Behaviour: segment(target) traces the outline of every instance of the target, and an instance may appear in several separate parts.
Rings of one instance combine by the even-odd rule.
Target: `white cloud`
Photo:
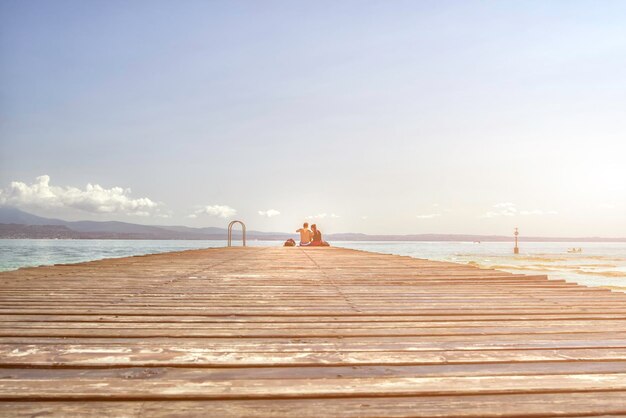
[[[130,198],[131,190],[128,188],[114,187],[107,189],[97,184],[88,184],[84,190],[75,187],[51,186],[49,175],[43,175],[36,178],[36,182],[30,185],[17,181],[13,181],[8,188],[0,190],[0,204],[11,205],[21,207],[36,207],[45,209],[54,208],[71,208],[93,213],[110,213],[127,214],[141,216],[150,216],[161,205],[148,198]]]
[[[485,218],[492,218],[502,216],[514,216],[517,214],[517,210],[515,204],[510,202],[505,202],[501,203],[493,204],[493,209],[485,213],[482,217]]]
[[[551,210],[542,210],[538,209],[528,210],[518,210],[515,204],[510,202],[505,202],[493,205],[493,209],[487,212],[480,217],[485,218],[492,218],[496,217],[505,216],[509,217],[518,215],[527,216],[533,216],[554,215],[558,212]]]
[[[311,215],[307,216],[307,219],[323,219],[328,217],[333,218],[339,218],[340,216],[334,213],[329,214],[325,213],[321,213],[316,215]]]
[[[323,219],[327,217],[329,215],[326,213],[322,213],[315,215],[311,215],[307,216],[307,219]]]
[[[441,215],[440,213],[434,213],[430,214],[426,214],[416,215],[416,218],[421,219],[430,219],[438,217],[442,216]]]
[[[510,202],[505,202],[501,203],[498,203],[492,206],[495,208],[509,208],[517,206],[514,203]]]
[[[524,210],[520,211],[520,214],[524,216],[533,215],[539,216],[548,215],[556,215],[558,212],[550,210],[550,211],[541,210],[537,209],[533,209],[535,210]]]
[[[265,211],[258,211],[258,214],[262,216],[264,216],[270,218],[275,216],[280,215],[280,212],[276,210],[272,209],[269,209]]]
[[[229,218],[235,215],[237,212],[236,210],[226,205],[207,205],[197,210],[189,216],[193,218],[201,214],[207,214],[211,216],[217,216],[223,218]]]

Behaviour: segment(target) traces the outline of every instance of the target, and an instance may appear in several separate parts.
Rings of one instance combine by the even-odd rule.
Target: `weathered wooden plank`
[[[403,316],[407,315],[428,316],[455,315],[463,316],[470,315],[478,316],[493,315],[503,312],[510,314],[531,315],[560,314],[564,313],[579,314],[626,314],[626,306],[622,308],[604,308],[600,309],[568,307],[569,306],[531,309],[514,307],[510,306],[478,309],[464,308],[450,309],[443,308],[419,309],[372,309],[366,310],[354,308],[340,310],[331,308],[327,309],[320,308],[306,309],[288,308],[244,309],[248,314],[260,316],[269,315],[283,317],[307,315],[314,316],[350,316],[361,313],[365,316],[377,315],[386,316]],[[204,307],[190,308],[186,307],[178,308],[152,308],[148,307],[136,308],[115,307],[74,309],[70,307],[65,308],[59,307],[43,309],[33,308],[21,308],[17,307],[9,309],[0,309],[0,314],[69,314],[83,315],[87,314],[102,315],[149,315],[156,316],[160,314],[165,315],[193,316],[198,315],[240,315],[243,308],[223,308]]]
[[[585,348],[511,349],[435,350],[421,351],[408,348],[395,350],[391,348],[367,351],[358,351],[340,348],[336,350],[331,346],[323,347],[295,343],[282,350],[262,347],[234,348],[233,349],[182,345],[129,345],[79,345],[75,344],[59,345],[0,345],[1,366],[22,367],[100,367],[131,366],[154,367],[175,366],[240,367],[244,366],[335,365],[394,365],[494,363],[588,361],[626,361],[626,344],[620,348],[607,348],[601,347]]]
[[[156,327],[145,328],[140,326],[118,329],[111,327],[98,327],[94,324],[91,328],[82,327],[68,328],[16,326],[8,330],[0,330],[0,337],[37,336],[72,337],[121,338],[127,337],[136,338],[170,337],[177,338],[253,338],[257,337],[276,338],[289,338],[360,337],[428,336],[513,335],[519,336],[520,340],[529,335],[580,334],[583,338],[586,334],[591,337],[600,332],[626,332],[625,326],[605,326],[593,328],[583,325],[579,326],[534,328],[530,327],[493,327],[421,328],[355,328],[297,329],[249,329],[205,328],[197,327],[188,329],[172,327]]]
[[[129,379],[138,381],[139,386],[144,379],[203,381],[224,381],[268,379],[288,380],[293,379],[344,379],[348,378],[427,377],[505,376],[509,375],[526,376],[583,374],[603,374],[626,373],[626,361],[574,361],[561,358],[561,361],[540,362],[536,361],[487,363],[447,363],[412,365],[348,365],[338,366],[334,365],[302,366],[232,367],[228,368],[200,367],[193,365],[189,367],[117,367],[95,368],[13,368],[1,369],[0,380],[28,380],[32,379],[63,380]]]
[[[23,402],[6,402],[0,411],[20,411],[25,415],[9,415],[14,416],[32,416],[36,414],[57,416],[80,415],[108,416],[107,407],[122,414],[116,416],[162,417],[217,416],[226,418],[233,417],[291,417],[316,418],[320,416],[334,416],[368,418],[375,417],[477,417],[509,417],[532,416],[550,417],[621,416],[625,408],[626,392],[588,392],[590,393],[492,395],[419,397],[322,399],[278,399],[268,400],[191,401],[103,402],[76,402],[72,403],[50,402],[27,403]]]
[[[535,416],[548,417],[623,416],[626,406],[626,392],[612,392],[562,393],[494,395],[439,396],[431,397],[398,397],[390,398],[378,397],[306,399],[183,401],[92,402],[0,402],[0,414],[7,417],[58,416],[147,417],[198,417],[213,416],[220,417],[283,418],[288,417],[317,418],[321,416],[339,416],[350,418],[394,417],[399,418],[420,417],[456,417],[477,418]]]
[[[108,378],[51,379],[46,377],[30,379],[5,379],[0,386],[0,399],[6,400],[47,399],[89,400],[104,399],[225,399],[299,398],[373,396],[411,396],[524,393],[602,391],[626,391],[626,373],[596,374],[542,375],[479,376],[399,377],[393,376],[360,378],[312,379],[305,378],[284,380],[277,379],[223,380],[213,381],[209,380],[147,379],[136,380]]]
[[[162,413],[163,411],[157,413],[152,411],[144,413],[145,403],[140,401],[132,402],[91,402],[87,401],[77,402],[44,402],[24,401],[20,402],[0,401],[0,416],[7,418],[62,417],[78,417],[121,418],[131,418],[155,416],[158,414],[162,416],[174,416],[179,412]],[[177,411],[181,412],[188,408],[190,409],[195,407],[195,411],[189,411],[179,416],[206,416],[207,411],[213,409],[206,404],[202,405],[198,404],[193,405],[189,404]],[[227,406],[224,408],[233,412],[235,409]]]
[[[0,322],[48,323],[46,322],[95,323],[169,323],[184,324],[188,323],[233,324],[257,324],[297,326],[301,324],[306,325],[313,323],[336,324],[350,324],[354,326],[362,326],[359,324],[403,323],[424,324],[451,323],[463,324],[482,323],[505,323],[514,326],[519,323],[532,324],[538,322],[554,323],[565,322],[626,320],[626,314],[580,313],[573,313],[526,315],[513,315],[505,314],[481,315],[382,315],[371,316],[363,315],[323,316],[275,316],[233,315],[127,315],[107,315],[87,314],[67,315],[41,314],[37,315],[25,314],[10,314],[0,315]]]
[[[0,337],[0,344],[100,344],[126,346],[179,346],[202,348],[224,351],[251,351],[261,347],[267,351],[281,351],[300,350],[306,347],[331,350],[370,351],[408,350],[415,351],[428,351],[448,349],[457,350],[492,349],[508,349],[602,347],[626,347],[626,333],[588,333],[584,335],[576,334],[499,335],[433,336],[354,337],[346,338],[339,337],[309,338],[202,338],[173,339],[166,337],[156,337],[147,339],[137,338],[76,338],[54,337]]]
[[[478,320],[470,321],[404,321],[396,322],[391,320],[381,321],[337,321],[327,322],[321,318],[314,322],[310,321],[303,322],[295,321],[246,321],[242,319],[231,321],[224,320],[214,322],[209,320],[199,321],[163,321],[158,318],[149,321],[118,321],[114,320],[66,321],[4,321],[3,326],[11,329],[15,328],[36,329],[122,329],[167,329],[184,330],[188,329],[207,330],[320,330],[328,329],[337,330],[348,332],[358,329],[364,330],[371,329],[383,330],[390,329],[418,329],[422,330],[435,329],[451,330],[459,328],[466,329],[509,329],[525,333],[527,329],[547,330],[558,329],[562,332],[575,332],[581,329],[589,332],[591,327],[596,332],[622,331],[626,332],[626,319],[552,320],[539,319],[532,321],[506,321],[498,320],[482,321]]]

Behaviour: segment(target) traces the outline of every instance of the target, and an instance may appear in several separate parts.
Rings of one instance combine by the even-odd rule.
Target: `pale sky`
[[[121,220],[139,223],[225,226],[230,219],[243,219],[252,230],[293,231],[305,220],[316,222],[324,232],[509,234],[516,225],[525,236],[626,236],[626,1],[197,1],[0,1],[0,204],[16,206],[36,214],[71,219]]]

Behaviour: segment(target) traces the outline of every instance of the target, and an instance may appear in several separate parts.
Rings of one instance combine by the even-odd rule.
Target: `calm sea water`
[[[0,271],[13,270],[22,267],[83,262],[107,258],[123,257],[194,249],[220,247],[226,246],[226,241],[214,240],[87,240],[25,239],[0,239]],[[275,241],[249,241],[248,244],[252,246],[261,245],[280,245]]]
[[[493,268],[514,273],[539,274],[547,274],[550,278],[567,280],[590,286],[606,286],[626,288],[626,243],[574,243],[570,242],[520,243],[520,254],[513,255],[513,245],[509,243],[430,242],[338,242],[334,245],[363,250],[437,260],[471,264],[484,268]],[[582,248],[582,253],[568,253],[569,248]]]
[[[521,243],[519,255],[513,255],[511,243],[422,242],[349,242],[333,242],[335,246],[422,258],[472,264],[485,268],[494,268],[516,273],[547,274],[552,278],[561,278],[592,286],[608,286],[626,289],[626,243]],[[17,269],[21,267],[80,262],[106,258],[225,246],[226,241],[140,240],[26,240],[0,240],[0,271]],[[249,241],[250,246],[280,246],[280,241]],[[582,253],[567,253],[568,248],[582,248]]]

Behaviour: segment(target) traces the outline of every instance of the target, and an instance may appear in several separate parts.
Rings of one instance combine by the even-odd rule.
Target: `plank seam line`
[[[130,396],[101,397],[92,395],[86,396],[42,396],[38,395],[10,396],[0,395],[0,402],[7,401],[61,402],[116,401],[141,401],[145,402],[156,401],[218,401],[273,400],[322,399],[386,398],[423,398],[446,397],[454,396],[459,397],[494,396],[521,395],[557,394],[620,393],[626,393],[623,389],[592,389],[586,390],[582,389],[572,390],[529,389],[511,390],[487,390],[480,392],[457,392],[437,393],[433,392],[411,393],[390,393],[368,392],[352,394],[348,393],[335,393],[284,395],[271,394],[265,395],[217,395],[213,396],[199,395],[157,395],[153,397],[141,396],[134,397]]]
[[[351,308],[357,312],[361,313],[362,311],[356,307],[354,303],[350,299],[349,297],[344,294],[344,293],[332,278],[325,270],[321,268],[317,262],[304,250],[300,249],[301,252],[305,254],[305,255],[316,267],[325,277],[331,284],[339,294]]]
[[[25,369],[34,370],[115,370],[142,369],[146,368],[155,369],[226,369],[230,370],[245,369],[285,369],[294,368],[298,369],[307,368],[315,369],[334,368],[342,368],[351,369],[356,368],[418,366],[433,366],[431,367],[493,365],[550,364],[561,365],[565,363],[626,363],[626,359],[622,358],[594,359],[570,359],[562,356],[562,360],[516,360],[500,361],[486,360],[479,363],[463,361],[456,362],[445,361],[437,363],[431,362],[405,362],[383,363],[379,362],[363,363],[313,363],[291,364],[269,364],[265,363],[253,364],[204,364],[158,363],[152,362],[138,363],[133,365],[125,363],[104,365],[100,364],[56,364],[43,365],[28,363],[0,364],[0,370],[21,370]],[[624,371],[588,371],[584,374],[624,374]],[[473,375],[471,376],[520,376],[516,373]],[[571,372],[551,372],[550,375],[571,375]],[[527,373],[522,376],[542,376],[546,374],[539,373]],[[444,377],[468,377],[468,375],[447,375]]]

